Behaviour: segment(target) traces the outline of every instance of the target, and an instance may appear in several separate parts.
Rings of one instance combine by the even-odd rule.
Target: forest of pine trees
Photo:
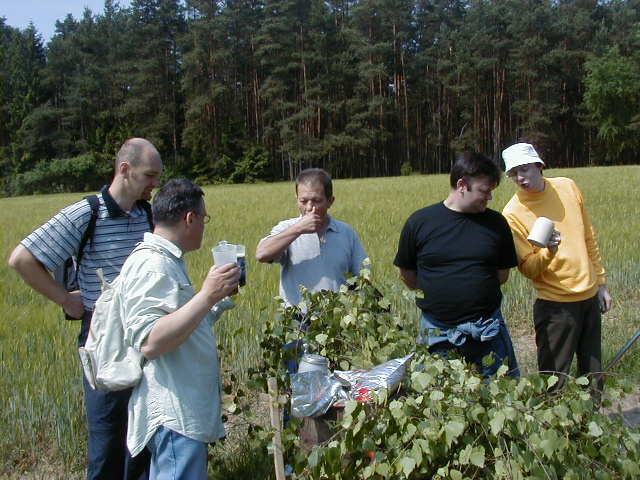
[[[169,175],[183,175],[203,183],[290,179],[303,167],[326,167],[336,178],[446,172],[457,151],[478,150],[498,160],[501,149],[518,140],[533,142],[550,166],[581,166],[638,163],[640,151],[640,0],[218,0],[133,0],[127,9],[112,0],[106,0],[102,12],[85,11],[81,19],[70,16],[56,22],[56,33],[46,45],[33,25],[21,31],[0,21],[0,195],[96,189],[110,177],[115,152],[124,139],[134,136],[146,137],[158,147]]]

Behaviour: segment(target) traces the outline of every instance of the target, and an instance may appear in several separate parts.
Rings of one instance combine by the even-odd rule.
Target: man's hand
[[[295,224],[297,230],[300,234],[315,233],[319,232],[324,225],[325,219],[320,216],[316,213],[316,208],[315,207],[309,212],[304,214],[301,220]]]
[[[606,285],[600,285],[598,288],[598,293],[597,293],[600,309],[602,313],[606,313],[611,309],[612,303],[612,298],[609,293]]]
[[[201,291],[205,293],[210,299],[213,299],[212,305],[226,296],[237,294],[240,276],[240,267],[235,263],[229,263],[224,265],[211,267],[203,283]]]
[[[84,308],[81,296],[79,290],[75,290],[67,293],[61,305],[66,314],[70,317],[74,319],[78,319],[82,318],[84,312]]]
[[[552,234],[548,244],[547,247],[551,252],[555,254],[557,252],[559,244],[561,243],[561,235],[559,231],[555,230],[554,230]]]

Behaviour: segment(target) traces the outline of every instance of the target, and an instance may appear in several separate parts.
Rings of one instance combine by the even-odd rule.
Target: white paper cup
[[[553,233],[555,226],[553,221],[546,217],[538,217],[535,222],[528,237],[527,238],[530,243],[539,247],[547,247]]]
[[[232,244],[219,244],[212,248],[212,252],[215,266],[219,266],[224,265],[230,263],[237,263],[236,245]]]

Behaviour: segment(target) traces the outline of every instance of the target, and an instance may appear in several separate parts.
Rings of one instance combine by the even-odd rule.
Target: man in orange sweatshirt
[[[503,213],[512,231],[518,257],[518,270],[531,280],[538,294],[533,311],[539,371],[559,373],[558,387],[562,386],[565,375],[569,373],[573,357],[577,355],[577,372],[579,376],[601,372],[601,314],[611,309],[612,299],[608,291],[595,232],[579,189],[572,179],[562,177],[545,178],[542,173],[544,163],[531,144],[517,143],[502,151],[507,176],[513,180],[519,188],[504,208]],[[555,230],[547,247],[542,248],[532,245],[527,239],[535,219],[543,216],[555,221]]]

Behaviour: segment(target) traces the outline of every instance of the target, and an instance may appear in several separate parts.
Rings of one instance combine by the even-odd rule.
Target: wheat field
[[[6,264],[6,258],[20,240],[64,206],[80,198],[82,193],[0,199],[0,247],[4,255],[0,272],[0,478],[82,478],[86,454],[85,431],[80,369],[75,350],[78,322],[65,321],[58,307],[32,291]],[[248,284],[236,298],[237,306],[217,325],[221,360],[226,371],[241,379],[262,356],[259,345],[260,324],[275,314],[279,269],[277,265],[258,264],[253,257],[257,243],[279,220],[297,215],[293,183],[209,186],[205,188],[207,208],[213,220],[207,227],[202,249],[187,256],[192,281],[198,286],[211,263],[211,247],[221,239],[247,245]],[[576,180],[583,192],[596,229],[615,307],[604,319],[604,362],[605,366],[639,327],[640,289],[639,212],[637,186],[640,182],[640,166],[547,170],[546,176],[568,176]],[[421,207],[444,199],[448,192],[448,177],[444,175],[414,176],[334,181],[335,202],[330,214],[353,225],[359,233],[372,261],[374,283],[392,302],[393,307],[410,322],[418,319],[417,309],[403,297],[397,270],[392,264],[401,227],[409,214]],[[531,312],[534,295],[529,284],[517,271],[513,271],[504,289],[503,311],[512,332],[521,366],[525,373],[535,369]],[[615,369],[615,373],[636,381],[640,378],[640,352],[636,345]],[[516,188],[506,178],[495,192],[490,207],[500,211]]]

